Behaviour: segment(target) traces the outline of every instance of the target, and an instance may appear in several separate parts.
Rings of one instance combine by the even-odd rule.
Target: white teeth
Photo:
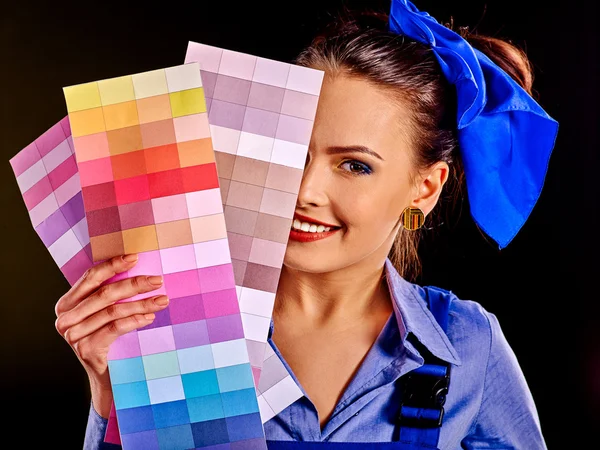
[[[292,228],[294,229],[313,233],[326,232],[331,230],[331,227],[327,227],[320,225],[313,224],[306,222],[302,222],[295,218],[292,223]]]

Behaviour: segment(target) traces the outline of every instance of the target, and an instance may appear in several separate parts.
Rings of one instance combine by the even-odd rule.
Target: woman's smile
[[[296,213],[291,226],[290,235],[290,239],[299,242],[311,242],[329,237],[337,232],[341,227],[304,216]]]

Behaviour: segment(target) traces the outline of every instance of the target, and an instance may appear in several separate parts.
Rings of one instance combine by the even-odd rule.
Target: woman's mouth
[[[342,227],[334,227],[308,222],[301,221],[295,218],[292,223],[289,239],[300,242],[311,242],[329,237],[339,230]]]

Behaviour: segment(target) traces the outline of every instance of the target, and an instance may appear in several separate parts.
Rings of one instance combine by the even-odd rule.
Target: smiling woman
[[[270,450],[319,447],[398,449],[514,448],[535,450],[546,448],[536,407],[515,354],[505,338],[496,316],[474,301],[459,299],[449,290],[412,283],[419,270],[418,246],[423,217],[432,218],[436,211],[459,198],[466,182],[473,220],[502,247],[507,245],[523,224],[539,195],[557,126],[531,97],[531,70],[523,52],[503,41],[465,33],[461,36],[415,8],[409,1],[393,1],[390,15],[365,13],[338,19],[299,56],[296,63],[326,72],[274,304],[269,343],[302,394],[263,425]],[[92,338],[110,325],[121,333],[146,325],[169,300],[159,297],[161,302],[131,302],[113,306],[109,314],[90,316],[113,320],[98,330],[85,318],[64,328],[89,331],[91,345],[76,349],[90,377],[92,399],[85,448],[114,448],[102,442],[112,399],[106,364],[106,341]],[[57,310],[76,309],[73,305],[100,305],[95,289],[114,274],[130,269],[137,259],[132,255],[97,265],[57,304]],[[154,291],[158,285],[122,280],[102,289],[104,298],[114,302],[137,293]],[[433,386],[433,392],[417,392],[407,388],[420,374],[446,384]],[[251,448],[265,448],[262,441]]]

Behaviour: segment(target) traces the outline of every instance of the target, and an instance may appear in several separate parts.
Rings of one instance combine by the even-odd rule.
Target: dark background
[[[89,405],[87,378],[74,353],[54,329],[54,304],[69,287],[32,227],[7,160],[67,114],[61,87],[182,64],[189,40],[289,62],[309,41],[319,25],[340,6],[389,8],[389,1],[226,2],[212,1],[143,3],[127,2],[47,2],[36,4],[23,1],[0,6],[0,79],[2,83],[1,158],[2,237],[1,279],[4,290],[0,304],[2,321],[2,380],[5,416],[10,417],[5,432],[22,440],[10,448],[81,448]],[[600,299],[595,288],[598,277],[598,153],[598,35],[592,2],[542,2],[538,9],[525,0],[416,1],[417,6],[445,23],[452,15],[457,24],[475,27],[479,32],[507,38],[525,48],[534,65],[539,102],[561,125],[541,198],[520,234],[502,251],[480,234],[466,210],[453,227],[442,228],[436,244],[423,247],[424,274],[419,283],[436,285],[452,290],[462,298],[476,300],[498,317],[507,338],[516,353],[537,404],[543,431],[550,449],[597,448],[594,425],[600,425]]]

